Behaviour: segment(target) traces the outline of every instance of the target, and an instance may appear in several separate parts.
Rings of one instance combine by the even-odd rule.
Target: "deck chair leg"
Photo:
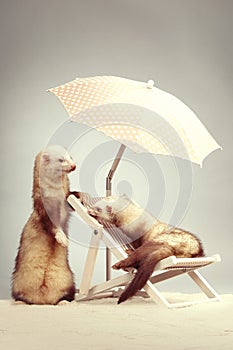
[[[102,230],[100,229],[95,229],[93,233],[88,251],[85,265],[84,269],[80,286],[80,294],[83,295],[87,295],[89,291],[93,274],[95,264],[101,238],[102,238]]]
[[[197,271],[191,271],[187,273],[193,280],[207,296],[207,297],[211,299],[213,298],[217,300],[221,300],[221,299],[217,293],[210,285],[202,275]]]
[[[143,288],[146,292],[156,304],[167,307],[169,308],[170,306],[169,302],[166,299],[158,290],[150,281],[147,281],[146,285]]]

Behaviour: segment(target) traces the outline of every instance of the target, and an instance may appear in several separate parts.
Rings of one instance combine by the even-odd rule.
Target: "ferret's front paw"
[[[79,197],[81,201],[84,206],[88,207],[90,206],[90,202],[91,196],[87,193],[83,192],[79,192]]]
[[[55,236],[56,241],[63,246],[66,247],[68,246],[68,242],[69,242],[67,237],[63,231],[61,230],[57,230]]]
[[[97,213],[94,208],[88,207],[87,211],[90,216],[96,217],[97,215]]]

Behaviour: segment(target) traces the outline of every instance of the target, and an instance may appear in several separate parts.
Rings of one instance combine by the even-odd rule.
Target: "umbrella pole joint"
[[[107,177],[106,178],[106,196],[111,196],[112,192],[112,186],[111,182],[117,168],[124,151],[125,151],[126,147],[126,146],[122,144],[120,147],[118,152],[114,160],[110,169]]]

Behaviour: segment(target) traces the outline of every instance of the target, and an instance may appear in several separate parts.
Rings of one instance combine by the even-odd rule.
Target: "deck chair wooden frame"
[[[211,301],[221,301],[220,297],[203,276],[197,270],[213,263],[221,261],[219,254],[210,257],[192,258],[178,258],[171,256],[160,261],[156,266],[153,274],[151,278],[146,284],[143,289],[149,297],[158,304],[168,308],[183,307],[202,302]],[[97,220],[89,215],[86,208],[73,194],[68,197],[69,203],[79,215],[93,231],[82,276],[79,292],[76,298],[77,301],[88,300],[104,297],[115,296],[120,295],[115,287],[125,286],[133,279],[134,275],[133,271],[123,273],[123,275],[113,278],[95,286],[91,286],[91,283],[100,242],[102,240],[111,253],[119,260],[126,258],[127,255],[120,245],[117,245],[115,241],[110,234]],[[206,297],[196,301],[189,301],[178,303],[170,303],[154,285],[160,282],[175,277],[182,274],[187,274],[197,285],[205,295]]]

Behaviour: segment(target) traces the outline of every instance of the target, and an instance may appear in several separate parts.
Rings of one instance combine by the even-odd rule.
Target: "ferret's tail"
[[[143,262],[138,269],[132,281],[124,291],[121,295],[118,301],[118,305],[119,304],[125,301],[136,294],[136,292],[143,288],[146,283],[152,274],[154,270],[156,263],[157,265],[158,260],[153,258],[154,259],[150,259],[146,258]]]
[[[157,263],[161,260],[169,256],[173,255],[173,249],[168,244],[164,243],[160,245],[157,245],[157,250],[156,248],[154,252],[148,254],[141,262],[139,267],[132,281],[126,288],[121,295],[118,301],[118,305],[119,304],[125,301],[129,298],[135,295],[137,291],[138,291],[144,287],[146,283],[149,279],[152,274]]]

